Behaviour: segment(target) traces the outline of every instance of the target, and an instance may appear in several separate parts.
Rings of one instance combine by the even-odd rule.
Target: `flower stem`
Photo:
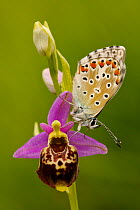
[[[71,208],[71,210],[78,210],[79,209],[78,206],[77,194],[76,189],[76,183],[75,182],[66,190],[68,191],[66,191],[68,195]]]
[[[58,82],[58,65],[56,51],[55,52],[51,54],[51,55],[48,59],[48,63],[50,71],[50,72],[53,82],[56,92],[57,96],[61,93],[60,88]]]

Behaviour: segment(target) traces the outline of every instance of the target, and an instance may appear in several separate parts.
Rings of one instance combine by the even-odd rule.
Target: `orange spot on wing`
[[[116,84],[118,85],[120,81],[119,77],[118,79],[117,77]]]
[[[96,68],[97,64],[95,63],[90,63],[90,65],[94,70]]]
[[[120,72],[117,68],[114,72],[114,75],[118,75],[116,76],[120,75]]]
[[[106,63],[108,65],[109,65],[113,62],[108,60],[107,60]]]
[[[112,61],[112,68],[116,68],[116,66]]]
[[[80,66],[80,71],[84,72],[88,72],[88,68],[83,67],[85,66]]]
[[[99,67],[103,67],[105,64],[104,62],[100,62],[100,61],[97,63],[101,66]]]

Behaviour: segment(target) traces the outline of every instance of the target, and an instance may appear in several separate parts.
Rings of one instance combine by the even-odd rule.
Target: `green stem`
[[[51,77],[53,81],[54,86],[56,91],[57,96],[61,93],[60,88],[58,82],[58,65],[56,51],[55,52],[51,54],[51,55],[48,59],[48,63],[50,71]]]
[[[77,194],[76,189],[76,183],[74,182],[68,189],[67,191],[66,191],[68,195],[71,208],[71,210],[78,210],[79,209],[78,206]]]

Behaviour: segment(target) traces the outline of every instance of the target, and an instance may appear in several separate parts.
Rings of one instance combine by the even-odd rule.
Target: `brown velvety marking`
[[[118,75],[116,76],[120,75],[120,72],[117,68],[114,72],[114,75]]]
[[[70,160],[74,158],[75,154],[77,154],[77,151],[75,149],[74,153],[69,146],[69,153],[67,155],[67,159],[71,159]]]
[[[59,160],[58,163],[59,166],[63,165],[62,161]]]
[[[45,150],[42,150],[40,158],[40,165],[37,171],[38,176],[44,183],[49,185],[50,187],[54,188],[57,186],[65,186],[69,187],[76,179],[78,174],[79,169],[78,168],[78,154],[76,148],[74,150],[74,147],[66,145],[64,151],[62,152],[55,153],[52,148],[52,147],[48,146],[50,147],[45,148]],[[51,154],[52,158],[56,161],[51,163],[46,160],[45,162],[43,161],[45,156],[47,157],[46,154],[47,151],[47,154]],[[65,166],[63,167],[62,165],[64,160]],[[56,162],[58,159],[58,165],[57,162]]]
[[[90,65],[94,70],[96,68],[97,64],[95,63],[90,63]]]

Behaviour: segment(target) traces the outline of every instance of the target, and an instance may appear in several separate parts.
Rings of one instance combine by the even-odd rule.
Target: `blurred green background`
[[[139,136],[140,132],[139,123],[139,107],[140,99],[139,95],[140,87],[140,66],[138,65],[140,57],[140,1],[136,0],[131,1],[125,0],[112,1],[72,0],[68,1],[60,0],[40,0],[8,1],[6,0],[1,2],[1,7],[0,18],[1,24],[0,43],[1,95],[1,153],[0,164],[1,168],[0,201],[0,209],[5,210],[25,210],[52,209],[70,210],[69,203],[66,193],[61,193],[43,184],[37,177],[35,171],[38,166],[38,159],[14,159],[12,156],[16,149],[23,145],[33,134],[33,126],[35,121],[39,122],[46,122],[46,117],[49,109],[55,98],[47,89],[43,83],[41,73],[43,69],[47,67],[46,59],[38,54],[33,44],[32,37],[32,31],[34,22],[39,21],[43,23],[44,20],[48,21],[50,27],[53,35],[56,41],[57,47],[70,63],[72,75],[75,73],[78,61],[92,51],[104,47],[114,45],[125,45],[127,52],[126,62],[127,68],[127,74],[123,85],[118,93],[108,104],[98,119],[107,124],[123,142],[121,150],[116,146],[106,131],[102,128],[89,132],[88,134],[108,147],[109,151],[107,155],[99,155],[81,158],[80,161],[80,171],[77,183],[77,190],[80,210],[88,209],[87,210],[140,209],[139,195],[140,185],[140,158],[139,153],[140,143]]]

